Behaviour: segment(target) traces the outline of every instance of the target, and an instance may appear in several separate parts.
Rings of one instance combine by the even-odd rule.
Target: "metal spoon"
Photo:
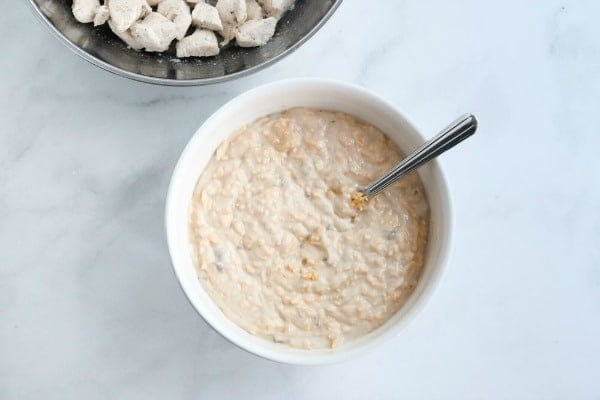
[[[369,199],[376,195],[400,179],[413,171],[456,145],[472,135],[476,132],[478,123],[476,117],[470,114],[466,114],[458,118],[433,138],[422,145],[410,154],[385,175],[362,190],[360,192]]]

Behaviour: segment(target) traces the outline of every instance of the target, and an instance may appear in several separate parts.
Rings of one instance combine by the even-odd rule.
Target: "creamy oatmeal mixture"
[[[429,214],[427,199],[418,175],[412,174],[368,202],[362,211],[352,205],[351,197],[356,190],[382,175],[401,159],[400,150],[381,131],[342,113],[297,108],[266,117],[244,127],[218,147],[196,186],[192,202],[190,224],[196,264],[201,282],[214,301],[229,318],[250,333],[276,342],[307,349],[333,348],[366,334],[386,322],[403,304],[415,287],[423,265],[428,230]]]

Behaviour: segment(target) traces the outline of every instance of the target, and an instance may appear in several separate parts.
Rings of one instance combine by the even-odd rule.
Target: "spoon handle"
[[[379,193],[400,179],[413,171],[456,145],[472,135],[476,132],[478,123],[476,117],[470,114],[467,114],[460,117],[449,125],[433,138],[422,145],[406,157],[403,161],[398,164],[388,173],[364,189],[362,193],[369,198]]]

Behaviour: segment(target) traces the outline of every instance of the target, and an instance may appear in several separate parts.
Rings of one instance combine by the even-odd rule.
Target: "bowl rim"
[[[175,166],[170,180],[165,203],[165,226],[167,243],[173,271],[182,290],[191,305],[210,327],[227,340],[242,350],[268,360],[295,365],[324,365],[344,361],[364,354],[401,333],[427,305],[439,285],[452,253],[454,222],[453,208],[448,180],[438,159],[432,160],[430,164],[435,164],[440,186],[446,197],[442,200],[446,230],[441,241],[438,261],[433,268],[434,272],[418,299],[414,302],[403,317],[399,320],[386,332],[351,349],[335,350],[325,355],[321,354],[308,355],[306,350],[295,355],[285,354],[271,349],[247,346],[238,342],[235,337],[226,330],[215,326],[211,318],[204,315],[199,305],[195,304],[188,292],[183,270],[184,266],[179,266],[173,253],[181,250],[174,241],[173,236],[170,232],[174,229],[170,216],[175,209],[175,202],[178,177],[183,175],[184,164],[195,147],[194,143],[206,133],[202,130],[214,120],[218,120],[231,113],[231,109],[238,103],[258,95],[262,92],[300,84],[327,85],[341,90],[352,91],[370,101],[378,101],[380,107],[387,107],[395,112],[418,136],[423,141],[427,140],[407,116],[397,107],[369,90],[354,84],[330,79],[312,78],[291,78],[264,84],[249,90],[231,99],[216,110],[193,134],[184,148]]]
[[[86,61],[98,67],[115,75],[141,82],[157,85],[181,87],[209,85],[236,79],[245,76],[252,74],[273,65],[282,59],[295,51],[319,31],[335,12],[341,4],[343,0],[335,0],[332,6],[316,25],[306,34],[295,43],[281,53],[261,63],[247,69],[218,77],[194,79],[185,79],[179,80],[175,79],[154,77],[128,71],[113,65],[96,57],[82,49],[62,34],[48,19],[41,11],[37,4],[34,0],[27,0],[27,2],[35,14],[54,35],[62,43],[75,53]]]

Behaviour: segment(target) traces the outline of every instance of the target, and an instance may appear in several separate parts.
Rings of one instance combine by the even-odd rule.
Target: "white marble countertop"
[[[501,399],[506,398],[597,399],[600,392],[600,108],[600,3],[596,0],[421,1],[387,0],[365,20],[365,2],[347,0],[322,31],[282,63],[250,77],[210,87],[170,88],[152,86],[115,77],[79,59],[40,26],[24,2],[17,2],[0,13],[0,288],[0,399],[381,399]],[[222,103],[249,88],[272,80],[302,76],[335,78],[361,84],[400,106],[427,132],[432,133],[462,112],[474,112],[480,119],[480,134],[442,158],[452,187],[457,222],[452,261],[427,309],[397,338],[364,357],[343,364],[320,367],[299,367],[274,364],[238,350],[209,328],[188,304],[171,271],[163,230],[163,206],[169,177],[177,157],[194,130]]]

